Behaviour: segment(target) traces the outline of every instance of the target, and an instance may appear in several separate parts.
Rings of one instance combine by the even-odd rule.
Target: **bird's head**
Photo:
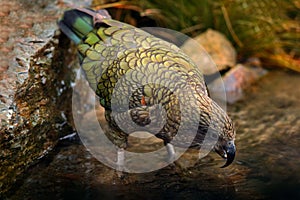
[[[231,120],[224,110],[219,110],[216,112],[220,112],[223,114],[219,114],[219,121],[220,125],[217,127],[219,128],[218,133],[218,138],[217,142],[214,146],[214,151],[219,154],[222,158],[226,159],[226,163],[221,167],[223,168],[229,166],[233,161],[235,157],[236,149],[234,141],[235,139],[235,132],[233,124]]]
[[[226,137],[220,136],[217,143],[216,143],[214,147],[214,151],[219,154],[222,158],[226,159],[226,163],[221,167],[223,168],[229,166],[233,161],[235,157],[236,149],[234,142],[234,138],[232,137]],[[234,130],[232,130],[232,133],[229,133],[235,135]]]
[[[232,121],[227,114],[218,104],[208,97],[202,97],[201,106],[201,116],[200,125],[198,131],[203,132],[199,135],[209,135],[208,140],[205,140],[212,145],[214,151],[219,154],[222,158],[226,159],[226,163],[221,167],[223,168],[229,166],[233,161],[235,157],[236,149],[234,142],[235,138],[235,130]],[[202,131],[201,129],[202,126]]]

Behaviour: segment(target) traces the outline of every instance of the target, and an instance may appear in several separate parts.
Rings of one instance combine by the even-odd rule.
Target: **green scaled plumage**
[[[111,19],[106,10],[93,11],[86,9],[74,9],[66,12],[58,24],[62,31],[72,40],[76,43],[80,57],[80,62],[90,86],[100,98],[100,103],[105,109],[105,116],[112,131],[106,133],[107,137],[120,148],[127,148],[127,137],[130,132],[126,133],[122,131],[121,127],[129,126],[127,130],[137,131],[134,127],[128,124],[128,117],[143,130],[147,131],[164,140],[165,145],[172,143],[179,146],[200,148],[206,134],[209,128],[218,134],[219,139],[214,148],[222,157],[227,158],[226,167],[234,160],[235,148],[234,144],[235,132],[231,121],[227,114],[209,97],[202,74],[189,57],[182,52],[178,47],[130,25]],[[182,129],[185,134],[176,135],[182,124],[197,124],[191,128]],[[157,105],[161,105],[165,113],[158,113]],[[192,131],[197,132],[196,136],[189,133]],[[156,113],[156,118],[150,117]],[[159,131],[156,127],[162,127]]]

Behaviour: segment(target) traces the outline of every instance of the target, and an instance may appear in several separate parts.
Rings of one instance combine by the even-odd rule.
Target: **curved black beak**
[[[235,155],[236,149],[233,141],[229,141],[223,148],[224,153],[223,156],[225,159],[226,157],[226,163],[220,168],[224,168],[230,165],[233,161],[235,157]]]

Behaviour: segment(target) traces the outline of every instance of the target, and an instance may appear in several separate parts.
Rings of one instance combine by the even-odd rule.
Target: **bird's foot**
[[[116,170],[116,174],[117,178],[121,179],[121,180],[125,179],[126,175],[125,172]]]
[[[166,146],[168,153],[168,163],[170,163],[169,166],[171,169],[179,173],[181,173],[187,171],[187,170],[179,161],[178,159],[177,161],[175,150],[173,145],[169,143],[167,143]]]

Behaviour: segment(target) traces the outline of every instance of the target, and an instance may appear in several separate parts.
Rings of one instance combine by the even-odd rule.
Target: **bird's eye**
[[[211,138],[214,139],[218,139],[218,134],[214,132],[211,132],[210,135]]]

